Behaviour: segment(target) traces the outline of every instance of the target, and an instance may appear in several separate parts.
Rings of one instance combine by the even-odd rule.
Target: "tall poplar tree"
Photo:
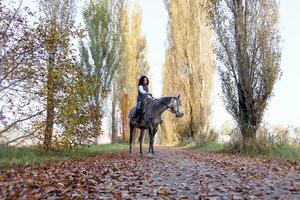
[[[137,89],[137,85],[139,76],[143,74],[147,74],[149,69],[149,65],[147,59],[146,60],[147,46],[146,40],[142,33],[141,27],[142,23],[142,11],[139,5],[135,5],[131,15],[129,15],[129,8],[128,4],[124,4],[122,11],[121,18],[122,47],[122,51],[120,64],[121,64],[118,74],[117,82],[118,86],[118,100],[120,109],[122,133],[123,141],[127,142],[129,138],[129,122],[128,115],[131,109],[136,103]]]
[[[175,0],[166,0],[165,2],[169,16],[168,33],[168,45],[164,68],[163,81],[163,92],[164,96],[173,96],[178,94],[182,94],[182,106],[185,114],[183,119],[174,122],[171,116],[166,116],[164,121],[162,137],[162,142],[168,143],[172,143],[185,138],[194,138],[200,136],[205,137],[209,130],[209,119],[211,112],[211,94],[214,71],[215,71],[213,59],[212,36],[212,32],[209,15],[210,3],[206,1],[189,0],[185,1]]]
[[[279,46],[280,42],[280,38],[278,26],[278,0],[216,0],[214,1],[213,18],[213,26],[216,33],[218,42],[216,50],[217,56],[220,62],[219,71],[222,83],[223,101],[227,110],[233,117],[236,121],[243,136],[245,142],[250,141],[255,138],[257,130],[262,120],[265,109],[272,94],[274,85],[280,74],[280,66],[281,50]]]
[[[102,133],[101,129],[103,114],[103,105],[105,100],[108,96],[111,88],[111,82],[120,63],[120,47],[121,38],[119,26],[120,10],[120,6],[122,5],[122,1],[104,0],[90,0],[83,11],[84,24],[87,32],[87,39],[80,42],[81,61],[84,68],[83,73],[83,77],[88,83],[88,88],[91,105],[94,112],[94,118],[92,119],[95,129],[98,134]]]

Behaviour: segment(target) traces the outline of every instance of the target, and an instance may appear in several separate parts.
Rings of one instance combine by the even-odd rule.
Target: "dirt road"
[[[157,148],[156,157],[152,159],[139,157],[135,148],[135,155],[131,157],[126,152],[118,153],[108,153],[78,161],[70,161],[45,165],[34,169],[28,167],[0,172],[0,199],[48,199],[148,199],[270,199],[300,199],[300,165],[288,162],[279,161],[263,158],[254,158],[231,154],[202,153],[186,151],[178,148]]]

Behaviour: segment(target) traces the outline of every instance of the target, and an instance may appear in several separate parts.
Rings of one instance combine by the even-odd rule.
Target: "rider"
[[[137,123],[138,121],[139,115],[140,113],[143,100],[148,96],[151,96],[152,98],[152,94],[148,92],[150,91],[149,90],[148,86],[149,84],[149,80],[147,76],[144,75],[140,77],[138,84],[138,90],[137,103],[135,115],[134,117],[135,121],[134,123]]]

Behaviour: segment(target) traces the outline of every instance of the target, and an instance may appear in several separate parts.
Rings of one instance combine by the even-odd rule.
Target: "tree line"
[[[163,132],[162,140],[166,142],[177,142],[186,138],[204,143],[212,137],[209,125],[211,110],[211,95],[213,75],[216,69],[221,81],[222,99],[226,109],[234,119],[243,138],[243,145],[251,144],[260,126],[265,109],[272,94],[273,88],[281,73],[279,64],[281,56],[280,39],[278,24],[279,17],[278,8],[278,1],[274,0],[218,0],[204,1],[190,0],[186,1],[172,0],[165,0],[166,7],[169,15],[168,32],[168,46],[165,59],[163,95],[171,95],[178,92],[184,94],[183,106],[185,113],[184,120],[174,121],[171,116],[166,116]]]
[[[135,104],[137,92],[137,81],[139,76],[148,73],[149,65],[146,58],[147,50],[147,41],[141,32],[142,10],[138,4],[132,7],[127,0],[88,0],[81,13],[84,25],[76,25],[75,20],[77,0],[47,0],[38,2],[39,10],[34,13],[20,4],[15,7],[0,4],[1,31],[0,80],[0,136],[6,144],[17,144],[29,138],[40,140],[46,150],[59,145],[67,147],[96,142],[95,138],[103,133],[103,118],[109,109],[111,124],[110,129],[112,142],[117,142],[117,133],[120,132],[122,141],[128,142],[128,113]],[[191,0],[184,1],[174,0],[164,0],[169,18],[167,32],[167,46],[163,71],[163,96],[183,95],[182,105],[185,115],[183,119],[174,121],[170,115],[165,115],[160,138],[162,143],[177,143],[187,138],[193,140],[206,141],[211,136],[210,119],[212,102],[211,97],[214,74],[218,72],[221,82],[223,102],[228,112],[233,116],[246,144],[255,137],[274,86],[280,75],[280,36],[278,28],[278,0],[247,0],[211,0],[207,1]],[[16,131],[22,134],[11,137]]]
[[[147,45],[145,38],[141,33],[142,12],[140,6],[136,5],[131,13],[129,2],[121,0],[89,0],[82,10],[83,26],[77,26],[75,20],[77,0],[38,1],[39,10],[34,13],[20,4],[14,7],[1,4],[1,69],[0,73],[1,116],[0,135],[5,144],[17,144],[28,138],[34,138],[42,142],[44,148],[49,149],[57,145],[71,146],[95,142],[95,138],[102,133],[102,121],[106,111],[105,102],[111,95],[114,100],[112,105],[113,133],[114,142],[116,137],[117,109],[120,109],[122,121],[126,124],[128,108],[133,105],[133,97],[136,93],[133,88],[139,75],[147,72],[149,67],[145,57]],[[11,137],[16,132],[21,133],[20,137]],[[129,136],[123,134],[124,141]],[[125,124],[121,129],[126,129]]]

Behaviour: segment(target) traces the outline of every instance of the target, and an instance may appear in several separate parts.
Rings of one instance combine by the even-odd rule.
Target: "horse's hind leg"
[[[143,141],[144,131],[142,128],[140,131],[139,144],[140,142],[140,155],[143,156],[143,152],[142,145]]]
[[[130,140],[129,154],[132,155],[132,148],[133,136],[135,128],[130,122],[130,135],[129,142]]]

